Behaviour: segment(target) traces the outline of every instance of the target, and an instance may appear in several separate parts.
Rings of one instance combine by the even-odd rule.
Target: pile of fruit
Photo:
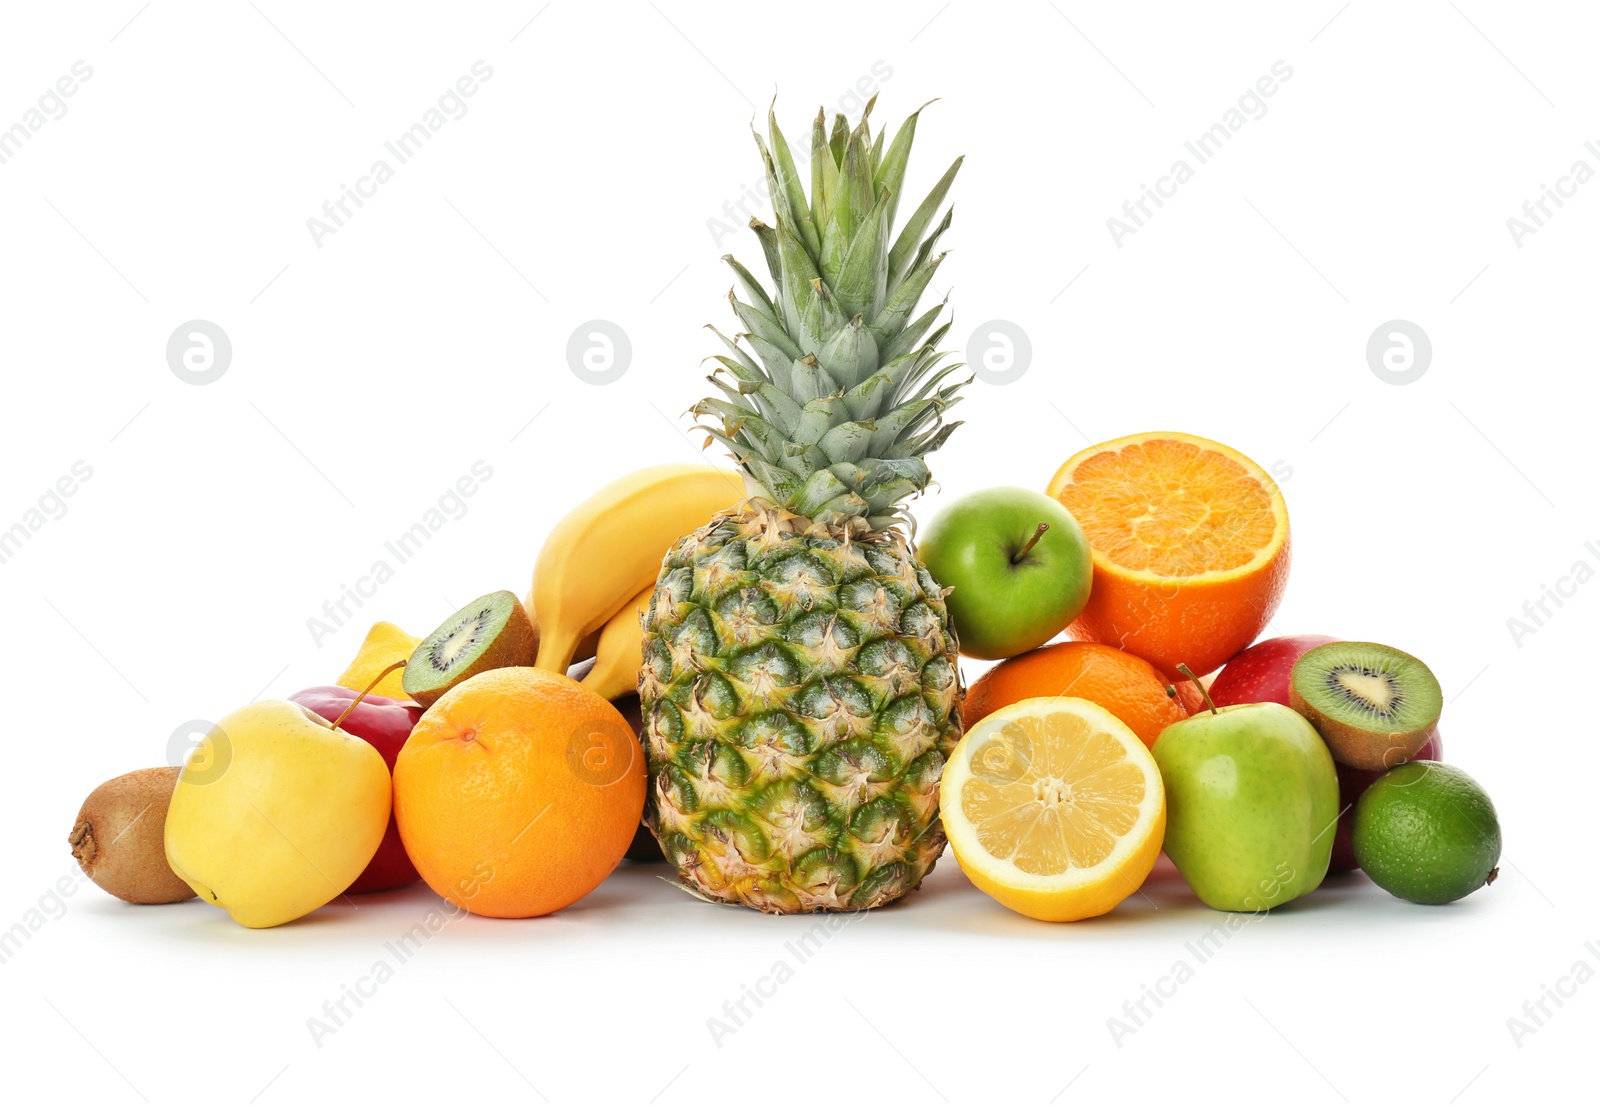
[[[1279,489],[1249,457],[1196,435],[1149,432],[1095,445],[1066,461],[1044,491],[997,487],[955,501],[926,523],[914,547],[906,502],[930,484],[927,457],[947,440],[961,385],[939,347],[951,324],[916,306],[938,266],[957,160],[895,232],[916,114],[890,138],[870,132],[871,103],[856,126],[818,114],[809,142],[809,195],[776,119],[758,139],[776,223],[752,222],[772,278],[771,289],[731,257],[739,327],[710,378],[719,393],[691,409],[739,466],[663,465],[602,487],[546,536],[526,599],[504,590],[475,599],[421,640],[380,622],[335,684],[245,706],[217,722],[182,767],[145,769],[102,784],[87,799],[69,838],[83,869],[107,891],[138,904],[202,898],[251,928],[288,923],[340,897],[424,882],[455,906],[494,918],[548,915],[586,896],[624,859],[666,861],[693,896],[775,913],[871,909],[914,891],[949,845],[973,885],[1035,919],[1074,920],[1106,913],[1138,889],[1164,850],[1203,902],[1222,911],[1265,911],[1313,891],[1329,872],[1361,867],[1380,886],[1415,903],[1449,903],[1494,880],[1501,836],[1492,803],[1469,775],[1439,761],[1440,685],[1421,660],[1383,644],[1316,637],[1257,640],[1283,597],[1290,567],[1289,517]],[[959,657],[1000,661],[965,689]]]

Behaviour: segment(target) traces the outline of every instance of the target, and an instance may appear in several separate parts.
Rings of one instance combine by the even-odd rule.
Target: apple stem
[[[1178,672],[1195,684],[1212,713],[1217,714],[1218,710],[1209,693],[1199,679],[1185,663],[1180,663],[1176,666]]]
[[[1049,529],[1049,523],[1041,522],[1028,540],[1009,560],[1012,565],[1018,564]]]
[[[381,680],[391,673],[406,666],[406,660],[402,659],[390,665],[379,672],[345,709],[333,724],[334,729],[339,728],[352,711],[356,708]]]

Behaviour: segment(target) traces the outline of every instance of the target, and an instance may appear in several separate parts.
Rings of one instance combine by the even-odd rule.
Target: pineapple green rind
[[[912,114],[886,146],[869,131],[870,102],[853,131],[840,115],[829,132],[820,112],[812,130],[809,195],[775,118],[760,148],[775,209],[774,226],[751,220],[773,282],[772,291],[730,256],[738,288],[729,297],[741,325],[710,379],[722,394],[693,407],[708,435],[728,448],[744,472],[751,498],[680,541],[667,556],[645,617],[640,687],[651,788],[646,817],[687,889],[702,897],[777,913],[864,909],[889,903],[917,887],[945,847],[938,812],[939,776],[962,731],[957,646],[941,588],[913,556],[901,529],[907,501],[931,480],[925,456],[940,447],[957,424],[944,422],[961,386],[938,346],[949,330],[940,305],[919,314],[916,307],[944,255],[933,252],[951,221],[943,202],[962,161],[957,159],[897,232],[894,226],[918,115]]]
[[[958,652],[941,589],[911,556],[899,534],[868,541],[770,506],[729,512],[680,542],[668,553],[644,626],[641,690],[653,794],[646,814],[667,856],[689,888],[704,897],[777,913],[864,909],[890,902],[916,887],[943,850],[946,841],[937,818],[938,780],[961,734]]]

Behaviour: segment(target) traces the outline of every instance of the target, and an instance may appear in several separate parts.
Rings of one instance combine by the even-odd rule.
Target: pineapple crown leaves
[[[947,381],[962,365],[937,349],[952,324],[940,318],[945,302],[917,315],[917,305],[945,256],[934,251],[952,221],[951,209],[940,211],[963,159],[957,158],[901,227],[894,228],[920,108],[906,119],[885,148],[885,130],[869,130],[874,97],[853,129],[840,113],[829,131],[821,109],[812,125],[809,197],[791,149],[770,108],[768,138],[751,128],[766,172],[776,225],[751,220],[773,282],[772,292],[732,255],[723,257],[737,280],[728,297],[741,328],[731,338],[710,326],[727,350],[708,379],[723,394],[705,399],[690,409],[709,438],[726,446],[746,473],[751,493],[825,524],[853,523],[878,532],[905,521],[904,500],[926,488],[931,478],[924,456],[940,447],[959,423],[944,421],[966,380]]]

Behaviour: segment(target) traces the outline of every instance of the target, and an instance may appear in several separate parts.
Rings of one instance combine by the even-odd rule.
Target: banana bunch
[[[601,629],[596,645],[596,658],[594,666],[580,682],[608,700],[627,694],[636,693],[640,669],[643,663],[641,620],[648,610],[654,591],[654,581],[625,604]]]
[[[637,471],[603,487],[562,519],[548,536],[537,560],[527,605],[537,620],[540,641],[535,667],[564,674],[586,640],[595,634],[596,663],[582,683],[607,699],[635,691],[641,657],[640,615],[648,607],[664,555],[677,541],[747,496],[739,472],[696,463],[655,466]]]

